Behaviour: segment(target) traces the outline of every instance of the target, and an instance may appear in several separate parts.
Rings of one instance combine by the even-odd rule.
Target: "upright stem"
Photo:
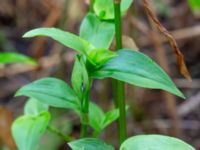
[[[88,115],[89,111],[89,101],[90,97],[89,99],[91,84],[92,86],[92,81],[93,80],[89,79],[89,86],[83,97],[82,102],[82,115],[81,130],[81,137],[87,137],[88,133],[89,117]],[[90,0],[90,12],[91,12],[95,11],[93,9],[94,1],[96,0]]]
[[[88,135],[88,131],[89,119],[88,112],[89,114],[89,109],[90,95],[90,91],[92,83],[92,81],[90,78],[89,83],[88,89],[86,89],[86,93],[85,91],[82,101],[82,114],[81,129],[81,137],[87,137]]]
[[[120,81],[116,80],[113,80],[114,91],[113,91],[115,103],[117,108],[119,108],[120,114],[118,121],[118,134],[120,143],[122,143],[126,138],[126,118],[125,101],[125,94],[124,83]],[[121,0],[114,0],[114,4],[115,22],[116,40],[116,49],[118,50],[122,48],[122,39],[121,22],[121,13],[120,8]]]
[[[90,0],[90,12],[91,12],[95,11],[93,9],[94,1],[96,0]]]
[[[83,100],[83,105],[82,103],[83,108],[82,113],[82,117],[81,132],[81,137],[87,137],[87,132],[88,134],[87,130],[88,132],[87,128],[88,130],[88,124],[89,120],[88,116],[89,108],[89,96],[88,95],[90,94],[86,94]]]

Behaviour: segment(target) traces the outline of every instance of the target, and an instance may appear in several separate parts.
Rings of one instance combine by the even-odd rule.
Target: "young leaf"
[[[114,109],[106,113],[104,113],[102,109],[97,105],[96,104],[91,102],[90,104],[89,111],[89,122],[90,126],[96,131],[93,133],[97,134],[95,136],[98,134],[105,128],[110,124],[116,120],[117,118],[118,120],[119,115],[119,111],[118,109]]]
[[[120,150],[195,150],[193,147],[183,141],[176,138],[171,137],[167,136],[159,135],[137,135],[139,136],[134,136],[128,139],[121,145]]]
[[[119,109],[114,109],[110,111],[105,114],[105,117],[102,124],[103,127],[101,128],[105,128],[106,127],[117,119],[119,118]]]
[[[148,88],[156,89],[160,89],[164,90],[181,97],[184,98],[183,94],[179,91],[175,85],[165,72],[150,58],[147,56],[139,52],[131,50],[126,49],[122,49],[117,52],[118,56],[111,59],[98,69],[91,71],[90,69],[90,76],[96,78],[102,79],[103,78],[109,77],[129,83],[138,86]]]
[[[97,16],[98,16],[102,19],[107,20],[114,19],[114,9],[113,0],[95,0],[94,5],[94,10]],[[121,13],[123,16],[131,5],[133,0],[121,0]]]
[[[33,98],[30,98],[26,103],[24,109],[24,114],[27,115],[37,115],[41,113],[41,112],[48,111],[49,106],[48,105],[37,100]]]
[[[106,49],[94,49],[90,51],[89,56],[91,60],[90,62],[95,62],[95,67],[97,68],[104,64],[106,62],[110,59],[117,56],[117,53],[111,51]]]
[[[14,121],[13,125],[12,126],[12,133],[16,143],[19,150],[31,150],[35,149],[41,137],[44,133],[46,129],[50,119],[50,114],[47,112],[42,112],[42,113],[36,116],[31,115],[27,115],[20,117]]]
[[[21,88],[17,91],[16,96],[25,96],[36,99],[51,106],[62,108],[69,108],[73,109],[80,110],[80,105],[77,97],[73,90],[63,81],[55,78],[44,78],[33,82]]]
[[[103,128],[103,124],[102,124],[104,120],[105,116],[104,112],[103,111],[99,106],[94,103],[91,102],[89,106],[89,123],[92,128],[95,129],[96,132],[100,132]]]
[[[34,65],[36,65],[36,62],[32,59],[31,58],[21,54],[6,52],[2,53],[0,53],[0,64],[15,63],[24,63]]]
[[[84,19],[81,25],[80,30],[80,37],[88,41],[92,44],[97,48],[103,48],[107,49],[109,48],[114,36],[115,30],[115,28],[114,23],[110,22],[102,21],[93,14],[92,13],[88,13]]]
[[[45,36],[50,37],[55,40],[64,45],[81,53],[87,55],[87,51],[94,48],[90,43],[83,39],[79,37],[74,34],[60,30],[61,29],[51,28],[37,28],[39,29],[34,29],[24,34],[23,38],[28,38],[38,36]]]
[[[82,99],[83,97],[83,93],[87,90],[89,85],[88,84],[89,82],[88,75],[85,65],[84,61],[82,56],[78,55],[77,54],[75,61],[74,67],[73,69],[72,76],[71,80],[73,88],[77,95],[78,95],[79,99]]]
[[[114,150],[114,147],[110,145],[109,145],[103,141],[99,139],[91,138],[86,138],[78,140],[68,143],[69,145],[72,149],[73,150]]]

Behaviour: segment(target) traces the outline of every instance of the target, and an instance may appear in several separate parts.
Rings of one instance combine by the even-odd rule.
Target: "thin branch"
[[[192,80],[191,77],[191,76],[187,68],[184,60],[184,56],[183,55],[178,47],[178,46],[175,39],[174,38],[160,22],[155,14],[152,10],[150,5],[149,0],[142,0],[145,10],[150,19],[152,19],[153,22],[161,33],[163,33],[168,40],[170,44],[173,49],[175,54],[176,54],[176,58],[177,62],[180,72],[184,77],[190,81]]]

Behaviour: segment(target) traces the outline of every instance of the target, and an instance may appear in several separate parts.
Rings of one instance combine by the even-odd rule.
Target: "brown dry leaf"
[[[13,140],[11,132],[11,127],[13,120],[13,116],[11,112],[5,108],[0,106],[0,128],[1,130],[0,135],[0,139],[2,139],[3,143],[8,146],[11,150],[16,150],[16,146]]]
[[[178,47],[178,46],[174,38],[173,37],[167,30],[160,22],[155,14],[152,10],[150,5],[149,0],[143,0],[143,4],[147,14],[149,17],[153,22],[161,33],[163,33],[168,40],[171,46],[174,50],[175,56],[176,54],[176,59],[180,72],[187,80],[191,81],[192,79],[190,74],[187,68],[184,60],[184,56],[183,55]]]

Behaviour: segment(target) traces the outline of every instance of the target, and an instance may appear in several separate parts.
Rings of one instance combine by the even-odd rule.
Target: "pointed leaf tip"
[[[91,70],[90,75],[92,77],[100,79],[106,78],[110,77],[119,80],[141,87],[155,89],[161,89],[169,92],[180,97],[185,98],[181,91],[179,90],[170,78],[163,70],[160,66],[155,63],[152,59],[142,53],[135,51],[126,49],[122,49],[117,52],[118,56],[112,58],[108,61],[101,67],[95,70]]]

